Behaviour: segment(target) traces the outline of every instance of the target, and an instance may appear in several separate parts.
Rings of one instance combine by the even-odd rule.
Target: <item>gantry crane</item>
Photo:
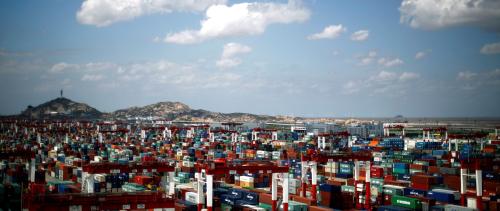
[[[240,174],[245,172],[252,173],[256,173],[263,172],[272,174],[271,184],[272,200],[272,211],[278,211],[277,191],[279,178],[281,177],[283,181],[283,210],[288,211],[289,189],[289,166],[279,166],[271,162],[254,162],[234,163],[226,162],[224,166],[217,165],[213,162],[210,161],[203,164],[198,164],[197,167],[199,173],[197,186],[198,196],[198,211],[202,211],[204,198],[203,193],[203,183],[206,183],[207,191],[206,190],[207,200],[207,211],[213,211],[213,176],[217,174],[228,174],[232,171]],[[201,177],[204,173],[205,178]]]
[[[371,195],[370,188],[370,176],[371,163],[372,157],[370,153],[364,152],[354,153],[350,152],[346,153],[326,153],[317,152],[309,154],[302,155],[301,163],[302,169],[302,194],[305,198],[306,194],[307,184],[307,172],[309,168],[311,171],[311,197],[315,202],[317,199],[317,167],[318,163],[328,163],[346,161],[354,161],[354,170],[353,175],[354,179],[355,193],[356,207],[361,209],[362,205],[358,202],[359,195],[357,189],[357,184],[361,182],[359,181],[360,165],[360,161],[364,162],[366,170],[365,171],[365,190],[366,195],[365,200],[365,208],[370,209],[370,200]]]

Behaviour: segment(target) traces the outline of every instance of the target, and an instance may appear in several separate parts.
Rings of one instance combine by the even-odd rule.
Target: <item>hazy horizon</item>
[[[369,119],[378,120],[389,120],[393,119],[414,120],[422,120],[426,119],[431,120],[490,120],[500,120],[499,116],[444,116],[408,116],[402,115],[402,117],[398,117],[399,114],[392,116],[337,116],[295,116],[288,114],[279,114],[259,113],[255,113],[243,111],[234,111],[230,112],[222,112],[220,113],[248,113],[260,115],[274,115],[272,116],[280,115],[297,117],[306,118],[324,118],[345,119],[356,118],[354,119],[371,120]],[[108,111],[102,110],[92,105],[85,102],[78,101],[64,95],[63,97],[78,103],[84,103],[90,106],[95,108],[101,112],[110,113],[120,109],[124,109],[132,107],[140,107],[162,102],[177,102],[165,100],[147,104],[141,105],[133,105],[121,108],[118,108],[112,111]],[[28,106],[33,106],[35,107],[60,97],[58,96],[40,103],[27,105],[20,111],[17,113],[8,114],[4,114],[0,113],[0,116],[16,115],[22,112]],[[203,108],[195,108],[188,104],[187,105],[192,109],[200,109],[207,110]],[[215,110],[208,110],[213,112],[220,112]]]
[[[59,96],[59,90],[64,88],[64,96],[75,101],[85,103],[103,112],[109,112],[133,106],[142,106],[163,101],[179,101],[193,108],[225,113],[236,112],[307,117],[370,118],[390,118],[400,114],[405,117],[470,118],[500,117],[500,13],[500,2],[483,0],[473,1],[465,0],[433,2],[418,0],[374,1],[350,0],[318,1],[300,0],[245,0],[147,1],[92,0],[72,1],[54,1],[21,0],[19,1],[0,1],[0,115],[18,114],[29,105],[36,106]]]

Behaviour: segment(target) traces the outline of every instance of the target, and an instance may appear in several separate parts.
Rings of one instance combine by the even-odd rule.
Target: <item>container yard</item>
[[[1,172],[0,198],[3,210],[208,210],[256,210],[324,211],[329,210],[433,210],[437,211],[500,210],[500,161],[498,127],[468,129],[442,126],[422,126],[408,123],[380,123],[381,136],[360,137],[339,125],[335,130],[320,132],[300,125],[278,127],[274,124],[249,124],[237,123],[207,124],[183,122],[153,121],[80,121],[3,119],[0,126]]]
[[[344,210],[389,211],[500,211],[500,0],[54,0],[0,0],[0,211],[336,211]]]

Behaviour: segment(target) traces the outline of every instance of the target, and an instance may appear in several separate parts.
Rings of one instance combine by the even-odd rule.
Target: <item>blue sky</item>
[[[65,96],[76,101],[84,102],[102,111],[112,111],[125,107],[145,105],[162,101],[180,101],[197,108],[223,112],[243,112],[300,116],[359,117],[389,117],[397,115],[424,117],[474,116],[500,116],[500,2],[491,0],[443,0],[438,3],[428,0],[399,0],[377,1],[345,0],[323,1],[269,1],[195,0],[190,1],[160,0],[151,2],[138,0],[97,0],[75,1],[52,0],[48,1],[22,0],[0,2],[0,108],[0,114],[17,114],[28,105],[36,105],[57,97],[60,89],[64,89]]]

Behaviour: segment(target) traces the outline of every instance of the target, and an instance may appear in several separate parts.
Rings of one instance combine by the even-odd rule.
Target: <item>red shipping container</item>
[[[272,195],[267,193],[260,193],[259,196],[259,203],[272,204]]]
[[[331,197],[332,197],[330,192],[322,191],[320,191],[321,198],[320,205],[322,206],[329,207],[331,203]]]
[[[370,176],[376,178],[382,178],[383,176],[383,168],[379,167],[372,167],[370,170]]]
[[[425,175],[419,174],[421,175],[413,175],[411,179],[411,186],[416,189],[425,190],[427,191],[430,190],[431,186],[435,185],[436,183],[436,177]]]
[[[324,207],[314,206],[310,206],[309,209],[309,211],[332,211],[335,210],[330,208]]]
[[[435,166],[429,166],[428,169],[428,173],[431,174],[435,174],[440,172],[439,167]]]
[[[139,175],[139,176],[134,177],[134,182],[139,184],[142,185],[150,184],[153,180],[152,177]]]
[[[410,164],[410,169],[421,170],[425,170],[425,166],[417,164]]]
[[[391,199],[392,199],[391,195],[385,194],[384,193],[383,204],[384,205],[390,205],[392,204]]]
[[[309,206],[317,205],[316,204],[316,202],[311,199],[299,196],[292,195],[294,196],[291,197],[293,201],[295,201],[306,204]]]

